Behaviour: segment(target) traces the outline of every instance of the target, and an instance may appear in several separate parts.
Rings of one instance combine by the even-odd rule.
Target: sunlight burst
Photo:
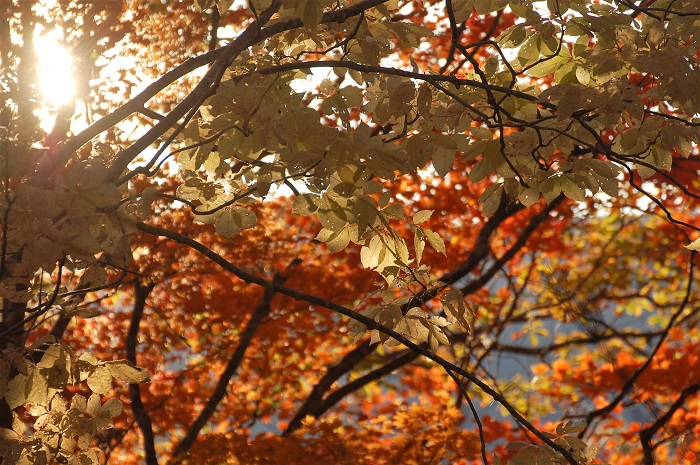
[[[61,32],[55,29],[42,34],[36,34],[34,41],[39,63],[38,66],[40,91],[45,103],[51,106],[61,106],[67,104],[75,95],[75,83],[72,68],[72,58],[68,50],[61,45]]]

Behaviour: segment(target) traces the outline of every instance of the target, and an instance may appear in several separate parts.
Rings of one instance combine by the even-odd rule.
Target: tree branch
[[[392,75],[424,81],[434,85],[446,82],[454,85],[471,87],[486,91],[490,93],[497,92],[538,103],[547,108],[556,109],[556,105],[541,100],[537,97],[527,93],[505,87],[471,79],[461,78],[449,75],[429,74],[381,66],[363,64],[344,60],[326,60],[322,61],[294,62],[272,66],[239,75],[234,79],[242,79],[256,74],[267,75],[293,70],[319,68],[345,68],[367,73]]]
[[[211,52],[217,49],[218,45],[218,31],[220,20],[220,16],[219,9],[216,7],[212,8],[211,19],[210,34],[209,51]]]
[[[377,343],[371,344],[367,339],[352,351],[344,356],[338,363],[332,366],[315,386],[285,432],[285,434],[289,434],[298,428],[305,415],[316,411],[325,412],[330,406],[324,409],[327,402],[323,400],[326,393],[334,383],[353,368],[359,362],[374,351],[378,347]],[[442,276],[439,280],[447,284],[452,284],[473,271],[483,259],[487,257],[489,252],[488,240],[503,221],[523,207],[518,205],[510,209],[508,203],[504,197],[496,212],[490,217],[485,225],[481,228],[469,257],[461,264],[452,271]],[[414,298],[412,304],[419,302],[423,303],[435,297],[435,292],[424,292]],[[298,424],[294,423],[298,419]]]
[[[522,249],[531,235],[549,216],[552,211],[563,202],[566,197],[562,194],[551,202],[539,213],[531,217],[529,222],[525,229],[521,232],[516,241],[503,255],[496,260],[494,264],[477,279],[460,288],[463,294],[468,295],[479,289],[487,283],[497,272],[501,270],[506,263],[514,257],[516,253]]]
[[[637,369],[624,385],[616,397],[606,406],[589,413],[586,418],[586,424],[590,425],[592,420],[600,416],[606,416],[629,394],[639,377],[651,364],[653,360],[668,336],[669,332],[688,304],[691,296],[691,292],[694,279],[694,263],[691,256],[689,262],[688,281],[684,298],[676,311],[672,316],[661,335],[656,345],[651,353],[644,363]],[[579,433],[579,437],[582,437],[586,430],[585,428]]]
[[[235,349],[211,396],[197,418],[190,427],[185,436],[177,446],[169,463],[172,465],[177,464],[184,460],[187,452],[195,442],[199,433],[209,420],[225,395],[230,381],[234,376],[242,361],[246,351],[252,341],[254,335],[263,319],[270,313],[270,302],[276,293],[276,288],[286,281],[287,277],[277,274],[273,280],[265,282],[263,294],[255,307]]]
[[[285,437],[301,427],[301,422],[307,414],[318,418],[344,397],[371,382],[413,361],[419,356],[416,352],[404,355],[338,389],[324,398],[325,393],[333,383],[360,361],[357,357],[358,353],[354,352],[343,358],[341,362],[329,370],[320,382],[316,384],[304,403],[283,433]],[[505,203],[480,231],[475,247],[467,260],[456,270],[443,276],[440,280],[449,284],[453,283],[473,270],[489,253],[488,239],[502,222],[519,209],[507,209]],[[532,233],[546,218],[550,211],[554,209],[564,198],[560,197],[554,201],[538,215],[533,216],[529,224],[521,234],[518,240],[489,271],[487,281],[495,274],[495,270],[501,269],[502,265],[510,259],[521,248]],[[363,357],[369,355],[378,345],[365,342],[357,348],[362,348]],[[477,289],[470,289],[471,293]]]
[[[662,428],[671,418],[675,412],[683,406],[688,397],[700,391],[700,384],[695,384],[685,388],[681,393],[677,400],[674,402],[667,412],[655,421],[653,424],[639,432],[640,442],[641,442],[644,456],[643,465],[654,465],[655,462],[653,454],[654,447],[651,444],[651,440],[658,430]]]
[[[570,452],[550,439],[527,420],[499,393],[471,372],[448,361],[413,342],[401,334],[379,323],[368,317],[336,303],[293,289],[271,282],[263,278],[243,271],[224,258],[202,244],[186,236],[175,232],[138,222],[137,228],[147,233],[172,239],[197,251],[247,283],[257,284],[266,288],[270,287],[277,292],[299,301],[321,306],[364,324],[369,330],[376,330],[395,339],[400,343],[417,353],[433,361],[445,369],[460,375],[478,387],[495,401],[503,406],[517,422],[546,444],[561,454],[572,465],[579,465],[577,460],[572,456]]]
[[[198,68],[215,62],[192,92],[133,145],[121,152],[112,170],[112,177],[116,179],[132,160],[175,125],[183,116],[200,105],[209,96],[215,93],[217,84],[225,70],[242,50],[260,41],[282,32],[304,26],[302,20],[297,17],[273,24],[269,27],[261,28],[277,10],[281,3],[276,0],[268,10],[259,15],[260,20],[253,23],[232,42],[226,46],[189,59],[179,66],[169,71],[139,94],[117,109],[94,123],[77,135],[58,145],[56,149],[42,158],[37,167],[37,179],[46,179],[65,165],[74,152],[98,135],[112,127],[132,114],[141,112],[147,102],[166,87],[187,74]],[[388,0],[365,0],[343,9],[324,13],[321,23],[341,22],[379,4],[384,3]]]
[[[141,430],[144,444],[145,458],[147,465],[158,465],[153,428],[151,420],[142,401],[139,384],[135,383],[129,383],[129,389],[130,399],[135,420]],[[134,283],[134,293],[135,299],[130,324],[127,335],[125,339],[126,357],[134,366],[137,366],[136,353],[136,348],[140,322],[142,318],[147,298],[154,286],[154,284],[143,285],[136,280]]]
[[[314,387],[288,427],[283,434],[290,434],[301,426],[301,420],[307,415],[320,416],[348,394],[362,386],[353,384],[354,389],[348,385],[337,390],[324,399],[325,393],[330,389],[331,385],[361,360],[372,352],[378,345],[365,341],[352,352],[346,355],[338,364],[334,365]],[[467,259],[452,271],[442,276],[439,281],[449,284],[453,284],[470,273],[488,256],[490,249],[488,244],[491,236],[502,222],[523,208],[522,204],[510,205],[504,197],[497,210],[480,231],[472,251]],[[564,199],[557,199],[542,212],[532,218],[530,223],[518,240],[494,266],[490,269],[491,273],[488,279],[477,281],[484,283],[494,275],[497,270],[519,250],[530,235],[546,218],[550,211]],[[391,365],[390,372],[408,363],[412,362],[415,358],[406,357],[402,363],[395,361],[374,371],[380,373]],[[411,301],[413,306],[417,302],[426,302],[435,296],[435,292],[423,292]],[[373,380],[368,378],[373,372],[355,381],[365,380],[363,385]],[[471,286],[464,294],[473,292],[478,288]]]
[[[375,381],[418,358],[419,354],[412,351],[407,352],[382,366],[354,380],[339,388],[323,399],[325,393],[338,378],[349,371],[357,362],[350,365],[347,357],[344,357],[341,363],[345,363],[341,374],[334,379],[329,374],[337,365],[329,370],[321,381],[315,385],[310,395],[283,432],[281,436],[288,436],[302,426],[302,420],[308,415],[318,418],[335,405],[346,396],[360,389],[371,382]],[[372,351],[377,345],[370,344]]]
[[[166,73],[133,98],[107,115],[93,123],[75,136],[59,144],[51,154],[46,154],[37,167],[37,175],[48,177],[56,170],[61,168],[76,151],[98,135],[114,126],[124,119],[133,114],[143,112],[144,106],[148,101],[169,85],[197,68],[204,66],[214,61],[223,53],[224,49],[219,49],[190,59]]]

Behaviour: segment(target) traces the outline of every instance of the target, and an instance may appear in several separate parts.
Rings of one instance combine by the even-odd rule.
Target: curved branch
[[[324,394],[337,379],[351,369],[358,361],[354,352],[351,359],[356,360],[352,365],[344,358],[341,363],[333,367],[314,388],[303,405],[288,426],[283,435],[290,434],[301,426],[301,420],[307,415],[320,416],[347,395],[359,389],[365,385],[415,360],[418,355],[414,353],[406,354],[367,374],[343,386],[324,398]],[[489,253],[488,239],[502,221],[509,216],[504,204],[482,229],[470,256],[461,266],[444,276],[439,280],[450,284],[458,280],[473,270]],[[502,268],[501,262],[505,263],[521,248],[532,233],[546,218],[550,211],[554,209],[564,198],[560,197],[554,201],[540,213],[534,216],[517,241],[487,273],[495,270]],[[539,349],[522,348],[524,352],[518,352],[521,348],[513,346],[506,346],[505,350],[531,355],[539,355],[544,350],[551,348],[555,349],[576,343],[590,343],[607,338],[601,335],[596,340],[592,337],[562,343]],[[367,350],[376,348],[376,344],[369,346],[365,342],[362,346],[365,356],[369,354]],[[615,336],[610,334],[607,339]]]
[[[214,63],[192,92],[185,97],[170,113],[161,120],[132,145],[118,154],[116,159],[110,169],[109,179],[116,180],[132,161],[136,157],[170,129],[184,116],[188,114],[192,115],[207,98],[215,93],[225,71],[238,56],[241,52],[264,38],[261,32],[261,24],[266,23],[281,6],[281,0],[275,0],[267,10],[259,15],[260,22],[254,22],[247,28],[233,41],[225,47]],[[178,133],[174,132],[160,150],[161,153]]]
[[[674,313],[661,334],[657,343],[651,353],[646,360],[632,375],[624,385],[616,397],[606,406],[589,413],[586,418],[586,424],[590,425],[593,419],[602,416],[606,416],[614,410],[617,406],[631,391],[639,377],[651,364],[656,355],[665,341],[667,336],[677,320],[686,308],[690,300],[692,288],[694,280],[694,263],[691,256],[689,262],[688,281],[684,298],[678,308]],[[578,434],[581,438],[585,433],[586,427]],[[690,253],[695,255],[695,252]]]
[[[263,294],[252,312],[251,317],[241,335],[235,350],[231,356],[225,370],[221,375],[211,396],[197,418],[192,424],[184,437],[175,449],[169,464],[178,464],[184,459],[187,452],[195,442],[199,433],[209,420],[225,395],[230,381],[238,370],[247,349],[251,343],[254,335],[263,319],[270,313],[270,302],[276,293],[276,288],[284,283],[287,278],[279,274],[271,281],[265,281]]]
[[[417,357],[402,357],[362,377],[335,391],[324,399],[325,394],[333,383],[376,348],[378,344],[370,344],[366,341],[342,359],[340,363],[331,368],[314,388],[285,431],[284,436],[289,434],[301,426],[301,420],[308,414],[318,417],[338,402],[346,395],[375,379],[371,377],[380,373],[386,374],[412,361]],[[504,197],[498,209],[480,231],[468,259],[452,271],[442,276],[439,281],[449,284],[453,284],[473,271],[489,253],[489,239],[503,221],[522,209],[522,205],[509,206]],[[563,197],[554,201],[544,210],[532,218],[530,223],[522,233],[519,239],[489,271],[490,275],[488,279],[474,281],[485,283],[521,248],[532,233],[546,218],[550,211],[554,209],[563,199]],[[412,306],[419,302],[425,302],[435,297],[435,292],[425,291],[412,300]],[[468,289],[465,294],[473,292],[478,289],[475,285],[473,289]]]
[[[368,384],[381,378],[401,367],[412,362],[419,357],[419,354],[408,350],[407,352],[382,366],[354,380],[339,388],[324,398],[323,397],[324,393],[331,387],[328,382],[316,384],[306,401],[296,414],[282,434],[282,436],[288,436],[302,426],[302,421],[308,414],[318,418],[335,405],[346,396],[360,389]],[[343,374],[350,370],[355,364],[350,365],[346,358],[343,358],[344,366]],[[331,370],[324,377],[329,379],[331,384],[337,380],[327,376]],[[371,344],[372,350],[377,346]]]
[[[96,121],[75,136],[59,144],[53,154],[48,154],[41,160],[37,169],[37,174],[42,174],[48,177],[54,170],[59,169],[64,165],[73,153],[98,135],[114,126],[124,119],[133,114],[142,112],[146,103],[166,87],[193,71],[214,61],[223,53],[224,49],[219,49],[187,60],[180,65],[167,72],[141,92],[126,103],[102,118]]]
[[[654,447],[651,444],[651,440],[658,430],[662,428],[671,418],[675,412],[683,406],[688,397],[700,391],[700,384],[695,384],[685,388],[680,395],[668,410],[658,419],[648,427],[639,432],[640,441],[642,445],[643,453],[643,465],[653,465],[655,462],[653,454]]]
[[[295,418],[301,421],[307,413],[312,415],[317,411],[324,413],[330,406],[324,409],[328,402],[323,398],[333,384],[363,359],[375,350],[378,344],[372,344],[366,340],[359,345],[352,351],[344,356],[338,363],[332,366],[310,392],[305,402],[300,408]],[[449,284],[453,284],[473,271],[489,254],[489,239],[501,223],[521,209],[522,205],[509,206],[504,196],[497,210],[480,230],[472,250],[467,259],[453,270],[440,277],[439,281]],[[423,291],[412,300],[411,304],[423,303],[435,297],[436,291]],[[289,434],[299,427],[293,420],[284,434]],[[339,397],[335,402],[340,401]]]
[[[486,441],[482,422],[478,413],[468,393],[466,388],[453,372],[448,372],[449,375],[453,380],[457,386],[462,396],[467,402],[469,408],[476,423],[480,440],[480,448],[482,459],[484,465],[489,465],[485,447]]]
[[[218,46],[218,32],[220,21],[220,16],[219,9],[216,7],[212,8],[211,18],[210,35],[209,50],[212,51],[216,50]]]
[[[155,448],[155,438],[151,420],[141,398],[140,386],[136,383],[129,383],[129,391],[133,414],[138,425],[142,433],[144,443],[145,459],[147,465],[158,465],[157,456]],[[131,320],[127,335],[125,339],[126,357],[135,367],[137,365],[136,354],[136,348],[140,322],[142,318],[147,298],[154,286],[152,283],[145,286],[141,285],[137,280],[134,284],[134,292],[135,298]]]
[[[548,217],[553,210],[563,202],[566,197],[562,194],[551,202],[540,212],[532,217],[526,227],[521,233],[516,241],[501,257],[496,260],[494,264],[477,279],[460,288],[463,294],[467,295],[472,293],[479,289],[484,285],[499,271],[504,267],[506,263],[514,257],[516,253],[522,249],[531,235]]]
[[[191,248],[205,256],[226,270],[248,283],[260,285],[266,289],[270,287],[275,291],[296,300],[323,307],[364,324],[369,330],[376,330],[395,339],[400,343],[417,353],[431,360],[445,369],[460,375],[478,387],[495,401],[504,407],[516,421],[540,440],[561,454],[572,465],[579,465],[578,461],[565,448],[554,442],[525,418],[499,393],[471,372],[450,362],[430,351],[413,342],[401,334],[369,318],[346,307],[310,294],[283,286],[244,271],[213,251],[197,241],[181,234],[175,232],[138,222],[137,228],[152,235],[166,237]]]
[[[335,68],[345,68],[362,72],[392,75],[424,81],[434,85],[445,82],[450,83],[458,87],[463,86],[471,87],[490,92],[497,92],[534,102],[551,109],[556,109],[556,105],[542,100],[539,97],[503,86],[490,84],[485,82],[448,75],[428,74],[381,66],[363,64],[342,60],[327,60],[323,61],[295,62],[281,64],[253,71],[236,76],[235,79],[242,79],[256,74],[269,75],[294,70],[330,67]]]
[[[277,10],[280,6],[280,1],[274,1],[268,10],[258,15],[258,20],[253,23],[228,45],[189,59],[182,64],[169,71],[139,94],[106,116],[95,122],[78,134],[60,144],[50,153],[45,154],[37,166],[37,179],[46,179],[65,165],[74,152],[101,133],[106,131],[134,113],[142,112],[146,103],[166,87],[197,68],[214,63],[192,92],[133,145],[120,153],[112,171],[112,177],[116,179],[131,161],[177,123],[184,116],[191,110],[198,107],[208,96],[215,92],[218,81],[225,70],[242,50],[276,34],[303,26],[302,19],[294,18],[278,22],[268,27],[262,27]],[[341,22],[389,0],[365,0],[343,9],[324,13],[321,23]]]

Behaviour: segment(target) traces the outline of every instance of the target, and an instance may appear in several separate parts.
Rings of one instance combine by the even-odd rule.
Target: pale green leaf
[[[345,249],[348,245],[350,241],[350,232],[349,228],[344,228],[338,232],[332,234],[330,238],[325,241],[328,248],[332,253],[336,253],[341,251]]]
[[[57,395],[52,398],[50,406],[50,410],[61,413],[65,412],[67,409],[67,403],[65,399],[61,396]]]
[[[527,74],[536,77],[544,77],[555,72],[569,62],[570,57],[567,46],[563,46],[561,49],[561,54],[548,58],[527,70]]]
[[[489,128],[482,126],[475,126],[470,128],[470,133],[471,131],[472,136],[478,139],[485,139],[489,140],[493,138],[493,133]]]
[[[653,165],[662,170],[669,171],[671,170],[673,160],[671,151],[661,147],[657,145],[651,147],[652,163]]]
[[[456,23],[459,24],[465,22],[471,16],[474,4],[474,0],[453,0],[452,3],[453,10]]]
[[[222,16],[235,2],[235,0],[219,0],[217,3],[217,7],[219,11],[219,12]]]
[[[93,432],[89,432],[79,435],[78,439],[77,444],[80,449],[85,450],[89,449],[94,439],[94,435]]]
[[[374,320],[378,323],[390,329],[394,329],[397,325],[402,319],[403,315],[400,308],[394,305],[388,305],[385,307],[383,307],[381,311],[375,316]]]
[[[197,7],[201,10],[204,10],[208,8],[213,4],[214,4],[214,0],[196,0]]]
[[[135,367],[127,361],[123,360],[121,361],[116,361],[106,362],[105,365],[112,377],[124,382],[137,384],[140,383],[145,383],[150,381],[150,377],[148,371],[142,368]]]
[[[503,185],[499,184],[495,184],[488,187],[480,197],[479,200],[482,204],[482,208],[485,215],[491,215],[496,212],[501,202],[503,194],[504,194]]]
[[[454,288],[449,288],[443,295],[441,298],[443,304],[443,308],[448,320],[457,323],[463,330],[469,330],[471,326],[468,320],[467,321],[468,309],[464,297],[460,291]]]
[[[86,412],[91,416],[96,416],[98,411],[102,407],[101,396],[95,393],[94,393],[87,399],[87,405]]]
[[[252,211],[238,207],[225,207],[220,213],[216,221],[216,229],[218,233],[225,237],[230,237],[236,234],[242,230],[252,228],[256,223],[256,216]]]
[[[382,213],[389,217],[396,219],[401,219],[405,217],[405,211],[403,205],[399,204],[392,204],[382,210]]]
[[[437,146],[433,154],[433,166],[436,171],[439,175],[443,177],[447,175],[452,168],[455,158],[455,150]]]
[[[372,199],[368,197],[364,197],[361,201],[354,203],[353,212],[357,219],[357,235],[362,236],[366,231],[370,225],[374,224],[378,217],[378,213],[376,208],[373,203]]]
[[[382,292],[382,299],[386,305],[394,301],[394,292],[390,289],[384,289]]]
[[[420,114],[424,117],[429,117],[432,103],[432,91],[431,87],[427,82],[423,82],[418,88],[417,105],[418,110]]]
[[[313,214],[318,210],[318,206],[316,202],[318,198],[318,196],[311,194],[301,194],[294,199],[293,208],[292,210],[295,215]]]
[[[334,234],[334,232],[329,230],[325,228],[322,228],[317,234],[315,238],[317,240],[322,242],[326,242],[332,238]]]
[[[28,376],[23,374],[19,374],[9,381],[5,395],[5,400],[11,410],[16,408],[25,403],[29,389],[32,387],[28,385]]]
[[[416,259],[416,263],[420,264],[425,246],[425,242],[424,240],[420,238],[418,234],[414,235],[414,247]]]
[[[370,343],[372,344],[379,343],[383,343],[389,338],[377,330],[372,330],[371,334]]]
[[[108,282],[108,277],[107,272],[104,267],[97,266],[87,268],[81,277],[79,287],[81,288],[85,288],[101,286]]]
[[[565,176],[563,176],[560,181],[561,190],[565,196],[573,200],[580,201],[585,200],[585,189],[569,178]]]
[[[655,175],[657,171],[653,168],[649,167],[639,164],[636,165],[636,170],[642,179],[647,179]]]
[[[318,0],[308,0],[300,3],[303,5],[303,21],[305,29],[312,29],[319,25],[321,21],[323,13],[323,8]]]
[[[539,200],[540,194],[538,190],[531,187],[526,187],[521,190],[518,195],[518,199],[525,207],[529,207],[535,204]]]
[[[115,398],[110,398],[102,405],[97,415],[106,418],[110,419],[120,415],[123,409],[122,404]]]
[[[490,174],[492,170],[489,161],[486,159],[480,159],[473,167],[469,173],[470,180],[475,183],[480,181],[486,178]]]
[[[348,324],[348,331],[349,335],[354,336],[356,341],[363,336],[367,329],[364,323],[354,319],[352,319]],[[373,319],[375,315],[381,311],[381,307],[372,307],[368,309],[361,312],[362,315],[367,317]]]
[[[98,394],[105,394],[111,389],[112,383],[112,376],[110,373],[109,369],[104,366],[98,366],[95,370],[87,379],[87,384],[90,389],[94,392]]]
[[[413,224],[420,224],[426,221],[430,218],[434,211],[435,210],[424,210],[417,212],[413,217]]]
[[[574,423],[570,421],[566,421],[557,425],[556,430],[557,435],[562,436],[568,434],[576,434],[585,430],[587,425],[585,421],[580,422],[578,425],[574,425]]]
[[[685,246],[687,248],[690,250],[696,251],[700,251],[700,238],[698,238],[691,243]]]
[[[87,409],[87,399],[83,396],[79,394],[77,394],[72,397],[71,402],[71,409],[74,409],[80,412],[85,412]]]
[[[373,180],[369,180],[363,184],[362,188],[364,193],[367,194],[376,194],[381,193],[383,189],[382,185],[378,182]]]
[[[376,235],[370,239],[368,244],[364,245],[361,250],[361,260],[362,264],[365,268],[372,269],[376,268],[383,261],[383,257],[386,252],[386,250],[380,236]]]
[[[411,105],[410,105],[414,98],[416,93],[415,87],[411,81],[405,81],[398,86],[389,94],[389,108],[392,115],[399,117],[408,113],[411,109]]]
[[[61,360],[65,360],[62,348],[58,345],[51,345],[45,350],[44,354],[41,359],[37,365],[40,368],[48,368],[52,367],[56,363]]]
[[[99,363],[99,359],[89,352],[85,352],[80,356],[76,362],[75,366],[81,374],[81,382],[84,378],[84,374],[89,374],[97,367]]]
[[[432,230],[424,229],[423,232],[431,245],[436,251],[446,256],[446,251],[444,242],[440,235]]]
[[[45,370],[33,369],[30,374],[28,384],[31,384],[31,389],[28,394],[26,399],[26,403],[33,404],[45,404],[48,400],[48,390],[49,386],[48,381],[42,372]]]
[[[400,266],[409,264],[411,261],[409,258],[409,254],[407,245],[402,237],[398,237],[393,240],[395,249],[395,263]]]

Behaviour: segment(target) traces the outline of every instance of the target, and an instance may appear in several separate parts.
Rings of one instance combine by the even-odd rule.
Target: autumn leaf
[[[437,463],[581,464],[696,463],[700,453],[700,416],[697,412],[699,332],[695,324],[697,235],[700,90],[695,2],[453,0],[448,2],[294,0],[97,2],[31,0],[4,4],[0,60],[0,353],[0,462],[15,463],[327,463],[338,457],[350,464]]]

